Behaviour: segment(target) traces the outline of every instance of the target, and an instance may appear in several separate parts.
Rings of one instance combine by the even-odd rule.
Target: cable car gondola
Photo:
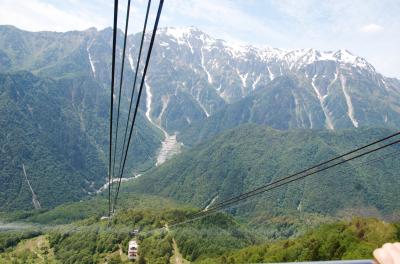
[[[131,240],[130,242],[129,240],[128,251],[128,259],[131,260],[136,260],[138,257],[138,245],[136,240]]]

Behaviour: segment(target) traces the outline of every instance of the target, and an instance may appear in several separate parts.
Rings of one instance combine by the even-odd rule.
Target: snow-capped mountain
[[[160,146],[160,155],[157,160],[161,163],[173,153],[178,153],[181,147],[176,136],[188,130],[198,130],[198,128],[221,126],[230,127],[249,122],[261,123],[280,129],[302,128],[323,129],[356,128],[362,126],[377,126],[400,127],[400,80],[385,77],[378,73],[370,63],[344,49],[333,51],[320,51],[313,49],[287,50],[268,47],[242,46],[214,38],[194,27],[182,28],[170,28],[159,28],[151,61],[151,65],[146,79],[141,108],[149,123],[162,132],[165,141]],[[43,76],[58,77],[68,75],[86,76],[95,80],[107,91],[110,81],[110,57],[112,30],[109,28],[99,31],[93,28],[87,30],[62,33],[43,32],[33,33],[6,26],[1,28],[0,59],[0,71],[27,69]],[[123,97],[123,104],[127,104],[135,70],[140,34],[129,35],[128,42]],[[118,61],[121,61],[123,33],[119,31],[118,50]],[[126,113],[125,106],[122,113]]]
[[[383,77],[370,63],[346,50],[330,51],[318,51],[313,49],[289,50],[267,47],[241,46],[214,38],[194,27],[184,28],[162,28],[158,31],[147,77],[145,82],[137,126],[134,132],[134,148],[130,148],[126,176],[130,177],[139,171],[161,164],[181,150],[184,146],[189,147],[228,129],[247,123],[264,124],[277,129],[288,130],[297,128],[308,129],[325,129],[358,128],[370,126],[379,126],[400,128],[400,80]],[[0,180],[5,183],[1,190],[5,194],[0,199],[0,204],[10,208],[17,205],[28,207],[32,200],[30,191],[24,192],[21,188],[24,179],[14,177],[21,174],[21,163],[25,164],[31,176],[29,180],[42,206],[53,206],[66,201],[79,199],[103,185],[106,177],[111,59],[112,32],[110,28],[102,30],[92,29],[62,33],[50,32],[28,32],[9,26],[0,26],[0,110],[2,117],[3,135],[0,139],[1,150],[5,155],[0,156]],[[129,35],[122,96],[120,127],[125,127],[129,100],[136,64],[140,34]],[[118,31],[117,66],[121,62],[123,38],[123,33]],[[119,77],[114,96],[117,102],[119,91]],[[14,194],[27,193],[21,200],[15,199]],[[71,196],[57,195],[71,189]],[[54,169],[46,169],[50,161]],[[123,135],[120,129],[120,142]]]
[[[160,82],[165,83],[152,85],[159,96],[154,98],[154,105],[162,105],[164,95],[175,99],[182,97],[180,104],[193,104],[192,109],[198,110],[197,116],[209,117],[225,107],[240,101],[256,92],[268,92],[279,77],[293,78],[296,87],[288,95],[290,103],[287,110],[291,114],[287,117],[296,121],[282,120],[285,124],[276,128],[326,128],[331,129],[372,125],[386,125],[399,126],[399,105],[394,98],[399,98],[400,88],[398,80],[386,78],[377,72],[370,63],[346,50],[330,51],[318,51],[313,49],[285,50],[269,47],[239,46],[214,38],[195,28],[191,27],[186,29],[164,28],[159,30],[155,52],[152,61],[154,65],[149,75],[149,82]],[[188,114],[182,108],[179,115],[164,115],[173,109],[164,105],[163,117],[159,115],[160,111],[154,110],[153,115],[161,120],[161,124],[169,131],[179,131],[176,122],[190,124],[196,117],[192,111]],[[161,70],[164,77],[157,81],[155,75]],[[271,104],[256,107],[270,108]],[[173,108],[180,107],[174,104]]]

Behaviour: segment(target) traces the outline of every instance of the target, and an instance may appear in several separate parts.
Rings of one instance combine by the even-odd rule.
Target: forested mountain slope
[[[320,51],[312,49],[286,50],[269,47],[242,46],[214,38],[194,27],[186,28],[161,28],[158,32],[143,95],[142,109],[150,123],[170,136],[181,133],[193,124],[198,127],[200,123],[219,113],[213,120],[224,121],[217,117],[233,110],[244,112],[243,122],[256,122],[280,129],[294,128],[335,129],[365,126],[399,127],[400,100],[400,80],[383,76],[366,60],[346,50],[328,51]],[[67,76],[80,76],[91,77],[99,84],[103,93],[108,91],[110,80],[111,29],[98,30],[94,28],[83,31],[72,31],[64,33],[46,32],[26,32],[10,26],[0,26],[0,60],[4,62],[1,71],[18,70],[28,70],[40,75],[56,78]],[[135,70],[140,34],[133,34],[128,37],[123,98],[124,106],[128,102],[129,90]],[[118,31],[117,62],[121,61],[123,32]],[[277,121],[268,117],[276,114],[275,108],[284,110]],[[290,82],[279,80],[279,77],[289,78]]]
[[[70,225],[54,226],[39,230],[34,226],[26,229],[9,231],[0,233],[0,261],[7,262],[42,263],[130,263],[126,258],[130,231],[140,228],[139,236],[135,238],[139,243],[139,255],[141,263],[173,263],[173,238],[176,242],[185,259],[198,263],[231,263],[285,261],[298,261],[352,259],[366,259],[371,258],[372,251],[383,243],[400,239],[400,223],[389,223],[375,219],[359,218],[347,219],[335,222],[321,218],[316,226],[310,223],[310,215],[299,213],[285,221],[279,221],[283,230],[297,223],[300,215],[307,219],[307,224],[303,223],[301,232],[273,239],[264,237],[248,223],[244,223],[230,215],[220,213],[167,230],[163,228],[165,224],[184,220],[192,211],[161,202],[162,207],[142,208],[139,201],[135,199],[140,208],[122,209],[115,215],[111,222],[102,221],[95,217],[89,217],[79,221],[69,222]],[[264,224],[264,230],[274,230],[274,218]]]
[[[184,28],[162,28],[158,31],[140,106],[139,117],[134,135],[134,147],[129,155],[127,177],[162,163],[183,149],[211,139],[226,130],[248,123],[264,124],[279,130],[304,129],[326,129],[335,131],[344,128],[379,127],[400,128],[400,83],[398,79],[388,78],[377,72],[368,61],[346,50],[330,51],[318,51],[313,49],[289,50],[267,47],[240,46],[212,37],[196,28]],[[105,183],[108,136],[110,81],[111,28],[100,30],[93,28],[84,31],[56,32],[29,32],[10,26],[0,26],[1,117],[2,151],[0,162],[6,165],[1,168],[0,180],[5,183],[2,208],[31,208],[30,193],[23,191],[22,199],[10,194],[21,186],[21,163],[25,163],[31,184],[43,206],[50,206],[72,199],[78,199]],[[140,33],[128,36],[124,83],[122,91],[121,123],[125,125],[130,92],[136,65]],[[121,60],[123,31],[118,31],[117,66]],[[204,194],[199,189],[199,198],[192,200],[199,204],[207,203]],[[52,180],[39,181],[39,173],[34,168],[38,168]],[[28,143],[36,144],[28,155],[21,147]],[[193,156],[192,164],[202,166],[202,156],[198,162]],[[49,165],[40,165],[37,161],[42,159],[49,161]],[[269,167],[260,167],[259,172],[264,172]],[[42,146],[47,152],[39,152],[40,148],[35,146]],[[221,167],[220,172],[229,168]]]
[[[91,80],[86,78],[56,80],[36,76],[28,72],[20,72],[9,74],[0,74],[0,147],[1,154],[0,165],[0,209],[32,209],[32,195],[22,169],[22,164],[25,165],[29,183],[33,189],[43,207],[49,207],[62,203],[80,198],[94,192],[103,185],[107,177],[105,148],[108,143],[106,134],[107,130],[108,109],[100,106],[106,99],[96,95],[99,86]],[[156,133],[151,136],[152,129],[146,126],[146,122],[140,117],[142,130],[137,133],[135,140],[139,140],[143,143],[138,145],[129,154],[143,157],[135,159],[136,168],[144,168],[150,164],[145,164],[158,148],[159,140]],[[128,173],[131,173],[133,163],[130,164]]]
[[[343,221],[331,224],[326,224],[309,231],[305,234],[297,238],[273,242],[252,246],[238,250],[228,252],[220,256],[214,258],[204,257],[195,262],[204,264],[209,263],[265,263],[292,261],[342,260],[367,259],[371,259],[373,250],[388,242],[394,242],[400,240],[400,224],[391,224],[373,219],[363,219],[357,218],[350,221]]]
[[[183,153],[159,167],[152,170],[127,188],[136,191],[155,193],[205,207],[213,198],[217,202],[255,188],[289,174],[296,172],[373,141],[391,134],[391,129],[362,129],[331,132],[327,131],[305,130],[284,132],[257,125],[247,125],[226,132]],[[335,214],[343,209],[354,208],[365,209],[376,213],[389,214],[394,213],[399,207],[397,196],[400,183],[398,175],[399,168],[398,155],[369,165],[363,165],[359,163],[400,149],[397,145],[389,149],[310,177],[275,190],[270,195],[261,196],[233,211],[238,213],[271,212],[275,209],[294,210]]]

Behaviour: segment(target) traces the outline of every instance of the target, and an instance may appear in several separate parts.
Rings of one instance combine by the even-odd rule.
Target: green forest
[[[130,263],[127,258],[127,248],[129,240],[136,239],[139,244],[139,258],[136,263],[174,263],[175,252],[172,244],[176,243],[179,252],[185,260],[195,263],[230,263],[352,259],[371,258],[372,250],[386,242],[400,240],[400,223],[383,221],[375,218],[355,217],[341,218],[312,213],[296,212],[277,213],[273,216],[266,214],[255,217],[235,217],[228,213],[221,212],[193,221],[185,222],[197,209],[190,206],[155,196],[127,194],[122,194],[120,210],[109,220],[100,220],[106,211],[107,200],[101,197],[92,198],[79,202],[62,205],[50,210],[26,212],[17,212],[0,216],[1,221],[21,224],[21,228],[0,232],[0,263]],[[133,229],[140,229],[139,234],[134,239],[130,233]]]
[[[225,40],[201,30],[195,26],[185,28],[157,26],[161,9],[154,17],[154,3],[149,3],[145,19],[155,20],[144,26],[143,34],[132,32],[140,26],[142,1],[127,11],[125,32],[122,28],[121,1],[114,1],[116,25],[103,29],[92,28],[64,32],[30,31],[11,25],[0,25],[0,264],[115,264],[119,263],[162,264],[225,264],[333,260],[370,259],[374,249],[385,243],[400,240],[400,161],[400,79],[386,76],[366,60],[342,47],[329,52],[300,46],[304,49],[235,44],[236,37]],[[246,8],[243,0],[235,13],[249,20],[251,28],[264,29],[273,43],[282,44],[286,37],[268,33],[268,27],[257,27],[258,14],[243,16],[259,8]],[[71,0],[52,7],[53,3],[45,3],[45,11],[64,10],[66,6],[85,3],[84,12],[94,7],[98,16],[110,13],[112,2],[105,6]],[[59,21],[77,15],[83,18],[74,21],[84,25],[102,20],[82,15],[82,8],[72,8],[54,15]],[[207,1],[197,1],[199,6],[205,4],[206,15],[224,16],[223,2],[215,6]],[[369,22],[356,34],[377,33],[385,28]],[[128,247],[131,240],[138,242],[138,258],[134,261],[128,260]],[[277,14],[292,15],[292,9],[282,5],[276,14],[271,11],[271,23]],[[134,27],[130,29],[128,15],[134,11]],[[279,26],[283,28],[296,20],[295,16]],[[13,8],[31,13],[37,3],[30,8]],[[113,179],[121,177],[121,189]],[[193,14],[182,5],[180,12]],[[366,54],[377,48],[364,48]],[[45,25],[42,14],[38,21]],[[366,145],[382,138],[377,144]],[[350,152],[363,146],[362,151]]]
[[[251,124],[229,130],[208,141],[186,151],[162,165],[151,170],[136,181],[125,185],[124,191],[130,192],[153,193],[205,208],[215,196],[217,202],[258,187],[309,167],[390,134],[393,130],[382,128],[362,128],[355,130],[328,131],[324,130],[303,130],[281,131],[264,126]],[[262,195],[248,205],[236,208],[231,212],[240,215],[247,215],[284,210],[301,210],[307,212],[334,215],[347,208],[363,208],[376,212],[375,216],[391,216],[397,214],[400,207],[400,201],[397,197],[400,180],[398,173],[400,166],[395,154],[400,150],[399,146],[395,145],[378,153],[372,154],[320,173],[270,192],[270,196]],[[386,159],[377,159],[371,165],[367,162],[386,155]]]

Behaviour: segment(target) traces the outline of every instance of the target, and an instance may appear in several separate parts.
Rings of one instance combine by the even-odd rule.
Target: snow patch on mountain
[[[189,47],[192,54],[194,54],[194,50],[193,47],[188,39],[186,39],[186,41]]]
[[[159,43],[160,46],[165,47],[169,47],[169,43],[162,41]]]
[[[187,28],[161,28],[158,33],[158,56],[155,57],[157,65],[164,68],[165,73],[166,89],[156,88],[162,93],[149,105],[155,113],[148,115],[159,127],[166,129],[167,124],[174,124],[176,131],[181,131],[181,126],[198,121],[205,116],[209,117],[227,105],[238,102],[250,94],[256,89],[261,93],[263,89],[267,91],[279,76],[287,77],[297,81],[299,89],[294,91],[296,97],[290,107],[293,114],[293,126],[304,127],[335,129],[337,120],[349,116],[352,123],[348,122],[347,126],[355,126],[364,121],[354,113],[354,107],[358,107],[354,100],[353,90],[359,88],[341,87],[339,71],[347,78],[351,75],[355,78],[367,78],[372,83],[377,82],[382,89],[398,93],[394,87],[398,86],[397,82],[393,82],[377,73],[371,65],[364,59],[355,55],[344,49],[333,51],[321,51],[314,49],[281,49],[264,46],[256,46],[239,44],[214,38],[194,27]],[[182,100],[182,107],[187,107],[186,100],[195,105],[194,114],[189,120],[185,115],[165,115],[164,111],[170,110],[165,107],[169,95],[172,101],[173,96]],[[161,125],[160,116],[156,117],[155,112],[160,113],[160,109],[163,116]],[[344,107],[337,104],[340,100]],[[190,94],[193,98],[188,98],[186,94]],[[385,114],[382,114],[382,123]],[[184,97],[180,95],[186,93]]]
[[[326,125],[328,129],[333,130],[334,130],[334,126],[332,121],[331,118],[330,113],[326,106],[325,105],[325,100],[327,96],[327,94],[323,96],[321,94],[315,84],[315,80],[317,77],[317,75],[314,75],[311,81],[311,84],[315,92],[320,103],[320,105],[322,109],[325,116]]]
[[[197,100],[199,103],[200,108],[201,107],[204,112],[206,116],[207,117],[211,116],[210,115],[207,110],[201,102],[200,104],[199,100]]]
[[[222,43],[225,49],[227,49],[231,55],[235,58],[241,57],[245,57],[248,54],[255,51],[253,47],[248,45],[242,45],[233,43],[229,43],[224,41]]]
[[[134,63],[131,51],[134,47],[130,47],[128,51],[128,58],[130,66],[132,71],[134,72]]]
[[[374,70],[373,66],[364,59],[353,54],[347,50],[343,49],[335,51],[320,51],[313,49],[301,49],[289,50],[267,47],[259,47],[248,45],[241,45],[224,42],[223,43],[227,50],[236,58],[240,57],[242,58],[252,54],[266,62],[283,62],[291,70],[295,68],[298,69],[307,65],[320,61],[331,61],[338,62],[342,64],[350,64],[357,67],[370,70]]]
[[[247,78],[249,73],[248,72],[244,74],[241,74],[239,70],[237,69],[236,71],[242,83],[242,86],[245,87],[247,86]]]
[[[159,29],[160,34],[164,33],[164,34],[169,36],[180,41],[182,43],[184,43],[184,38],[187,38],[185,37],[190,36],[193,31],[196,30],[194,27],[165,27]]]
[[[268,66],[267,65],[268,74],[269,72],[269,77],[271,81],[275,78],[274,74],[273,74]]]
[[[300,127],[305,128],[307,128],[306,127],[301,111],[302,105],[301,107],[300,101],[296,94],[292,91],[291,90],[294,99],[295,105],[295,111],[296,119],[296,123],[300,125]]]
[[[207,76],[208,81],[211,85],[213,82],[212,78],[211,76],[205,65],[205,59],[204,57],[203,46],[200,51],[201,51],[201,65]]]
[[[261,75],[258,75],[258,76],[255,80],[252,85],[252,89],[255,90],[257,85],[259,82],[261,78]]]
[[[226,90],[222,88],[222,84],[220,83],[218,87],[217,89],[216,87],[216,91],[220,98],[224,100],[225,102],[229,102],[229,96],[226,91]]]
[[[158,118],[158,125],[161,126],[162,118],[168,106],[170,99],[169,95],[165,95],[163,96],[162,97],[162,108],[160,114]]]
[[[283,56],[283,61],[288,65],[290,70],[294,68],[298,69],[313,63],[325,61],[331,61],[336,62],[342,64],[350,64],[356,67],[369,70],[374,70],[371,64],[370,64],[364,59],[360,57],[354,55],[347,50],[343,49],[336,51],[320,51],[313,49],[297,49],[299,50],[283,51],[280,52],[286,52]]]
[[[241,74],[239,70],[237,69],[236,68],[236,73],[237,73],[241,81],[241,88],[242,96],[244,97],[246,94],[245,88],[247,87],[247,78],[249,73],[248,72],[244,74]]]
[[[93,62],[91,54],[90,51],[90,49],[93,43],[93,39],[90,44],[87,46],[86,50],[87,50],[89,62],[92,70],[93,76],[96,76],[96,69],[94,64],[94,60]]]
[[[344,76],[342,75],[341,74],[340,78],[343,94],[344,94],[346,102],[348,109],[348,115],[354,127],[358,128],[359,124],[354,115],[354,109],[350,95],[347,90],[346,84],[346,80]]]
[[[206,108],[203,104],[200,99],[200,94],[202,90],[197,87],[197,89],[193,89],[192,88],[191,93],[193,97],[196,101],[207,117],[211,116],[210,115]]]
[[[144,85],[145,83],[146,99],[146,110],[145,115],[149,121],[150,122],[154,125],[158,127],[158,126],[151,118],[151,114],[152,108],[151,110],[152,98],[152,94],[151,89],[147,82],[147,79],[145,79]]]
[[[310,129],[313,129],[314,127],[313,123],[312,116],[311,112],[309,112],[308,116],[310,124]]]
[[[329,83],[328,88],[329,90],[329,86],[330,87],[336,82],[338,77],[338,73],[336,72],[334,75],[334,76],[333,80]]]

